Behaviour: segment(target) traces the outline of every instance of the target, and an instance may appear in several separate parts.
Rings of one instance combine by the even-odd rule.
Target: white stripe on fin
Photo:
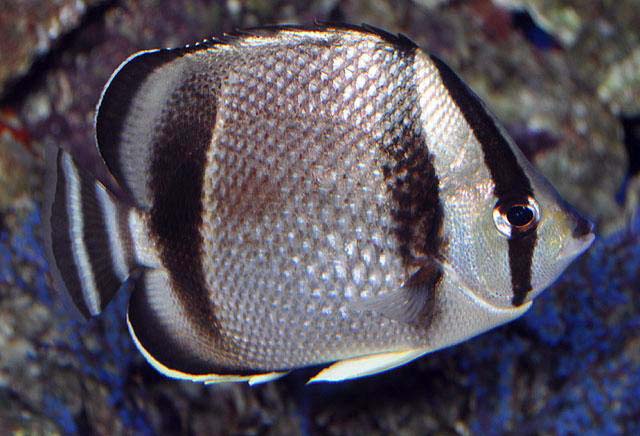
[[[418,358],[432,350],[429,348],[421,348],[395,352],[384,353],[358,357],[339,361],[324,369],[308,381],[307,384],[319,382],[337,382],[377,374],[403,365]]]
[[[127,313],[127,327],[136,347],[150,364],[158,371],[164,375],[171,378],[203,383],[207,385],[216,383],[237,382],[248,382],[250,386],[275,380],[287,374],[289,372],[272,372],[263,374],[245,375],[228,375],[210,374],[194,375],[175,370],[167,367],[153,357],[142,345],[136,336]]]
[[[118,223],[117,216],[117,210],[115,205],[103,185],[96,182],[95,187],[96,194],[105,222],[106,231],[109,241],[111,258],[114,266],[115,272],[119,279],[124,282],[128,275],[128,269],[125,260],[126,256],[123,246],[122,237]]]
[[[146,226],[146,222],[144,217],[137,209],[131,209],[128,214],[127,221],[129,232],[132,238],[134,258],[137,264],[153,269],[163,267],[158,250],[155,244],[149,244],[148,233]]]
[[[72,252],[79,275],[82,292],[85,303],[91,315],[96,315],[100,313],[101,302],[100,295],[96,286],[95,276],[92,270],[86,245],[85,244],[83,232],[84,225],[80,181],[80,177],[69,153],[64,153],[62,159],[62,163],[64,170],[64,175],[68,188],[67,213],[70,225],[69,230],[71,243],[73,248]]]

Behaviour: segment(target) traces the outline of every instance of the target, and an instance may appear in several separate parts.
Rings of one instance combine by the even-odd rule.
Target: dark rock
[[[67,0],[52,2],[48,2],[13,0],[4,0],[0,12],[0,68],[0,96],[4,92],[8,83],[15,80],[28,72],[34,61],[39,57],[44,56],[57,41],[68,32],[76,27],[88,9],[98,4],[103,0]]]

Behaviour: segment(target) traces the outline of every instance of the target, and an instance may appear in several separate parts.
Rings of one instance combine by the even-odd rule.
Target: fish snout
[[[574,226],[572,232],[572,237],[568,239],[559,254],[559,258],[565,258],[574,259],[588,249],[595,239],[594,224],[590,221],[584,218],[576,212],[572,212],[572,217],[574,222]]]
[[[574,216],[575,225],[573,230],[572,235],[575,239],[583,239],[590,235],[594,235],[594,230],[595,226],[592,222],[584,218],[576,213]]]

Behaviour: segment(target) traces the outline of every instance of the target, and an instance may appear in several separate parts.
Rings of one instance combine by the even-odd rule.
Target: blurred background
[[[640,434],[640,176],[640,1],[472,0],[361,0],[182,0],[2,0],[0,11],[0,433],[39,434],[473,434]],[[146,363],[131,342],[125,326],[126,295],[122,295],[101,317],[83,325],[69,318],[50,287],[40,234],[45,145],[58,145],[82,156],[93,150],[93,115],[103,85],[126,56],[141,49],[179,46],[238,28],[277,23],[308,23],[316,20],[366,23],[404,34],[451,65],[491,107],[523,150],[570,202],[597,222],[599,238],[594,245],[521,319],[453,348],[434,353],[400,369],[369,378],[339,384],[303,385],[314,370],[301,370],[281,380],[252,388],[236,384],[207,387],[163,378]]]

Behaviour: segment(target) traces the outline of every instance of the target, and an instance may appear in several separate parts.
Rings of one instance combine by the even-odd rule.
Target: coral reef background
[[[83,434],[506,434],[640,434],[640,135],[640,3],[635,0],[581,2],[577,0],[403,0],[272,0],[57,0],[4,0],[0,13],[0,432]],[[84,324],[70,318],[50,287],[40,234],[45,145],[64,146],[90,163],[94,158],[92,116],[103,85],[118,64],[136,50],[184,45],[232,29],[263,24],[309,22],[315,20],[363,22],[404,34],[447,61],[480,94],[531,159],[550,178],[566,198],[598,223],[599,240],[554,286],[537,299],[530,313],[515,322],[386,374],[339,384],[303,385],[313,371],[301,370],[279,381],[252,388],[245,385],[202,386],[163,378],[145,363],[128,337],[124,314],[127,296],[122,294],[104,316]]]

